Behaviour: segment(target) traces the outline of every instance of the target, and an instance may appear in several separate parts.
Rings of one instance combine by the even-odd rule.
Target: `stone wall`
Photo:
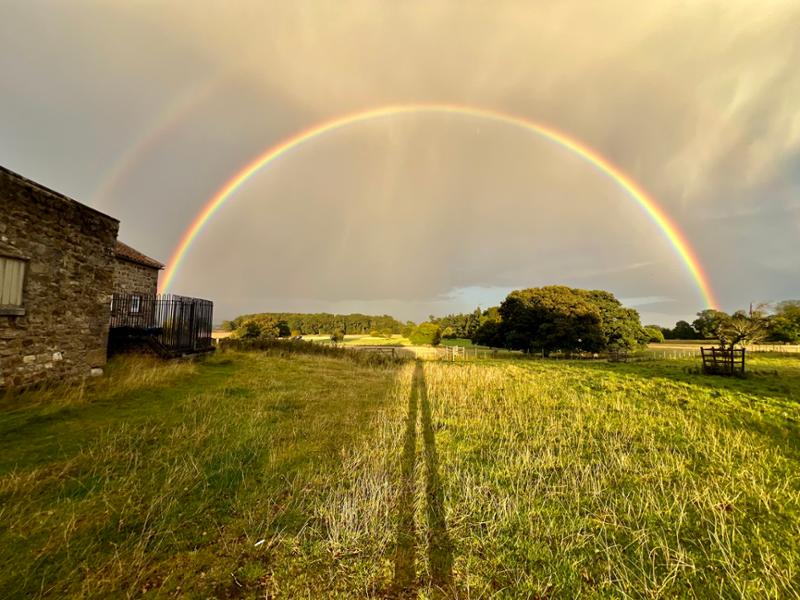
[[[61,380],[88,375],[105,364],[115,260],[113,251],[119,224],[116,220],[0,167],[0,254],[21,257],[27,261],[23,297],[24,315],[0,314],[0,387],[16,387],[49,380]]]
[[[138,294],[154,296],[157,292],[159,269],[139,264],[118,257],[115,261],[114,272],[114,293]]]

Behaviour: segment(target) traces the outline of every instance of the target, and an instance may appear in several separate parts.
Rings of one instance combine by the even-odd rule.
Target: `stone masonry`
[[[117,220],[0,167],[0,256],[20,258],[27,262],[23,290],[22,310],[13,315],[0,309],[0,388],[21,386],[51,380],[59,380],[90,375],[105,365],[109,324],[110,304],[116,262],[114,248],[119,224]]]
[[[114,293],[131,294],[146,296],[155,296],[157,291],[159,272],[164,266],[160,263],[142,254],[121,242],[117,242],[115,249],[116,259],[114,269]]]

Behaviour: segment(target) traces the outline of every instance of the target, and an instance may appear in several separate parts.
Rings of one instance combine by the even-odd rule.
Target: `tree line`
[[[479,306],[472,313],[455,314],[439,317],[430,316],[428,322],[420,325],[417,330],[425,326],[429,338],[466,338],[479,345],[547,354],[558,351],[570,352],[574,351],[597,352],[611,348],[632,349],[648,342],[649,334],[642,325],[637,311],[625,307],[609,292],[598,290],[583,290],[559,285],[512,291],[499,306],[481,310]],[[438,333],[434,334],[430,326],[438,328]]]
[[[637,311],[624,307],[610,292],[569,288],[563,285],[514,291],[497,307],[438,318],[431,316],[429,322],[439,326],[441,338],[458,337],[471,339],[476,344],[549,354],[554,351],[586,351],[595,352],[611,348],[632,349],[650,342],[662,342],[666,339],[715,340],[723,347],[764,342],[800,344],[800,301],[790,300],[777,303],[771,311],[765,304],[746,311],[740,310],[731,314],[711,309],[700,311],[693,322],[678,321],[673,329],[654,325],[642,326]]]
[[[642,326],[638,312],[621,304],[610,291],[584,290],[559,285],[512,291],[499,306],[440,317],[430,316],[428,320],[418,325],[410,321],[403,323],[388,315],[375,316],[359,314],[338,315],[327,313],[260,313],[241,316],[223,323],[223,327],[245,338],[283,337],[326,333],[339,342],[348,334],[389,336],[400,333],[416,344],[439,345],[441,338],[466,338],[479,345],[547,354],[554,352],[598,352],[614,348],[630,350],[651,342],[660,342],[666,339],[717,340],[724,347],[766,341],[782,343],[800,343],[800,301],[779,302],[771,312],[764,306],[731,314],[709,309],[699,312],[694,322],[678,321],[673,329],[656,325]]]
[[[653,325],[648,327],[648,331],[657,330],[662,336],[660,340],[657,333],[653,333],[653,341],[674,340],[719,340],[724,343],[731,339],[738,338],[750,343],[765,342],[800,344],[800,300],[786,300],[776,304],[771,311],[766,305],[760,305],[747,311],[741,310],[730,314],[712,309],[707,309],[697,313],[697,318],[691,323],[684,320],[678,321],[673,328],[666,328]]]
[[[326,313],[257,313],[244,315],[222,323],[223,330],[236,332],[244,337],[283,337],[303,335],[333,334],[338,333],[342,335],[355,334],[369,334],[375,332],[388,335],[402,332],[406,325],[388,315],[367,315],[356,313],[341,315]]]

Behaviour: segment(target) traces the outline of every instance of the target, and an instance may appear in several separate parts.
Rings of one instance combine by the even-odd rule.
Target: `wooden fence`
[[[787,353],[800,353],[800,345],[784,344],[758,344],[746,346],[749,352],[764,352]]]
[[[484,347],[439,346],[435,347],[410,346],[353,346],[349,348],[354,350],[372,352],[386,352],[398,357],[415,358],[430,360],[461,361],[500,358],[545,358],[538,354],[525,354],[519,351]],[[578,352],[553,352],[546,360],[607,360],[613,362],[630,362],[654,360],[674,360],[701,359],[703,347],[671,347],[667,345],[661,349],[652,345],[648,349],[632,351],[618,350],[598,353]],[[758,345],[746,347],[748,352],[769,352],[800,353],[800,346],[786,345]],[[710,352],[711,348],[705,348],[706,352]]]
[[[705,348],[701,347],[701,354],[703,362],[703,371],[708,374],[729,375],[743,375],[745,371],[745,348],[739,348],[734,349],[726,348]]]

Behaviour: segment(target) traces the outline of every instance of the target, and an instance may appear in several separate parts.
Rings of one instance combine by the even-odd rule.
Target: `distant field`
[[[719,344],[718,340],[666,340],[659,345],[693,346],[714,346]]]
[[[461,347],[470,348],[476,347],[470,339],[462,338],[456,338],[448,339],[444,338],[440,341],[442,346],[457,346]],[[482,346],[476,346],[482,348],[486,348],[488,347]]]
[[[655,351],[657,355],[665,353],[669,354],[670,351],[700,353],[700,348],[718,346],[718,340],[667,340],[662,343],[654,343],[648,344],[648,349]],[[748,352],[800,353],[800,345],[790,345],[770,343],[768,342],[760,344],[748,346]]]
[[[361,336],[346,336],[344,343],[345,346],[376,346],[380,345],[397,346],[410,346],[411,344],[410,340],[398,334],[395,334],[388,338],[384,337],[375,337],[367,335]]]
[[[800,361],[789,358],[753,357],[747,380],[693,375],[694,359],[622,364],[563,361],[410,362],[389,367],[366,367],[345,359],[261,352],[250,354],[227,352],[197,364],[125,359],[111,363],[108,376],[84,387],[34,393],[2,402],[0,418],[0,597],[381,597],[411,594],[467,598],[678,597],[797,597],[800,593]]]

